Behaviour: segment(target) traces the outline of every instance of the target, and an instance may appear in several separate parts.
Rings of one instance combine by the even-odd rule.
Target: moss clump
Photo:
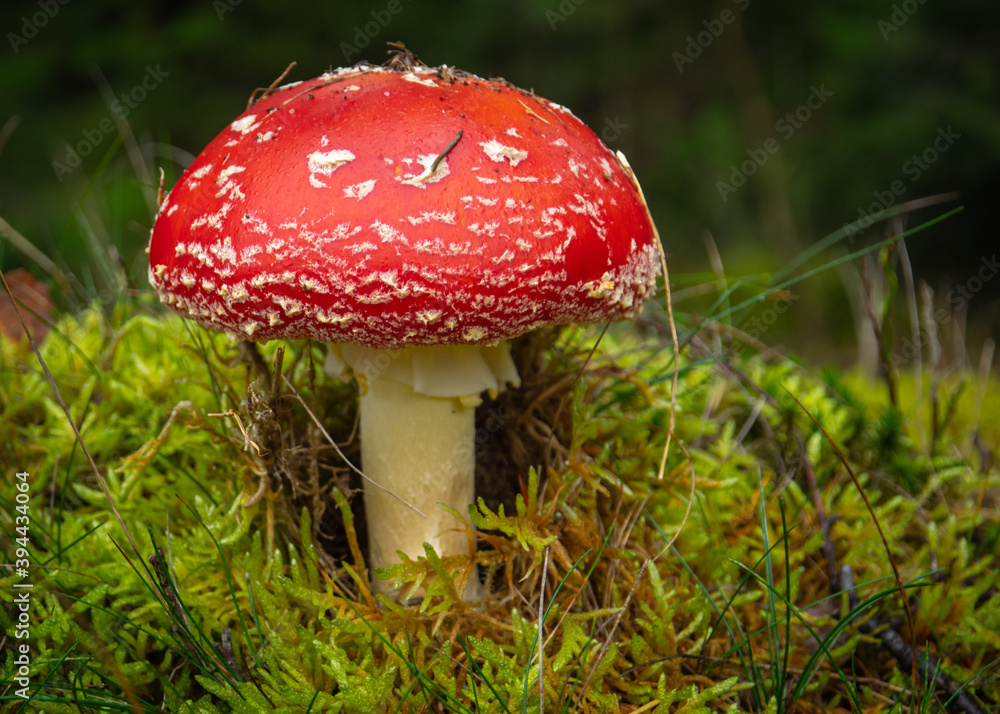
[[[875,614],[940,660],[946,674],[984,702],[998,702],[1000,476],[979,444],[996,446],[1000,430],[995,399],[980,407],[971,389],[958,398],[931,451],[914,431],[913,394],[890,411],[872,385],[832,375],[824,381],[783,360],[717,355],[683,359],[679,367],[676,428],[661,480],[658,476],[669,421],[672,351],[654,338],[613,331],[594,347],[595,331],[531,337],[515,346],[526,387],[482,406],[477,473],[482,499],[454,523],[480,532],[479,562],[491,593],[484,604],[458,601],[452,581],[472,565],[466,557],[427,556],[388,569],[401,589],[424,588],[426,597],[409,605],[371,596],[357,483],[319,427],[326,429],[349,459],[356,459],[354,389],[321,374],[321,345],[288,344],[280,369],[292,387],[275,378],[277,343],[255,351],[179,321],[122,306],[110,316],[94,311],[62,319],[41,352],[103,478],[110,502],[27,346],[3,342],[0,384],[3,544],[10,563],[16,560],[18,472],[27,472],[31,574],[2,573],[0,591],[15,594],[15,583],[31,582],[29,637],[18,641],[19,610],[7,601],[0,616],[8,641],[29,644],[29,709],[45,711],[337,712],[368,711],[541,711],[552,711],[665,712],[802,707],[888,709],[911,686],[908,664],[899,665],[859,623]],[[814,416],[846,454],[869,499],[909,592],[913,629],[908,625],[876,525],[843,464],[806,412]],[[830,598],[830,549],[838,566],[849,565],[867,610]],[[5,646],[0,674],[7,706],[22,706],[15,649]]]

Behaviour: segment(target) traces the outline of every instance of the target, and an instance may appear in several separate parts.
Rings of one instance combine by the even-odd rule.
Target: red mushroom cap
[[[502,81],[486,80],[447,68],[363,66],[338,70],[309,81],[287,85],[262,98],[225,129],[192,163],[159,208],[150,243],[150,281],[169,306],[211,328],[229,330],[246,339],[303,338],[387,348],[418,345],[494,343],[547,324],[592,323],[634,317],[654,288],[660,263],[655,228],[631,175],[596,135],[565,108]]]

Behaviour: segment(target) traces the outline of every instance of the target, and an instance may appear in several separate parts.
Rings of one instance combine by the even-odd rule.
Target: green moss
[[[580,378],[548,401],[560,457],[517,473],[509,497],[453,514],[481,532],[478,559],[494,590],[483,606],[461,602],[455,584],[470,568],[469,558],[428,554],[380,572],[423,599],[409,606],[371,595],[356,518],[362,505],[343,468],[297,400],[274,397],[227,337],[195,329],[173,317],[149,317],[141,307],[63,318],[41,352],[103,478],[113,509],[34,358],[24,346],[3,342],[0,388],[1,537],[9,562],[16,560],[18,472],[28,472],[31,574],[2,573],[0,592],[15,593],[14,583],[30,582],[30,706],[41,711],[336,712],[367,711],[540,711],[543,691],[546,711],[695,711],[790,708],[793,700],[889,708],[816,653],[829,650],[843,673],[861,667],[904,688],[910,683],[890,658],[872,658],[872,641],[840,621],[842,596],[830,601],[817,511],[806,470],[814,472],[840,564],[852,566],[862,599],[883,591],[879,613],[894,618],[903,613],[879,530],[839,457],[802,408],[812,414],[848,456],[888,540],[904,581],[920,581],[912,595],[916,641],[943,659],[947,673],[985,701],[997,701],[1000,684],[979,672],[1000,657],[999,473],[984,473],[970,435],[996,445],[1000,430],[996,400],[976,401],[973,388],[960,393],[931,453],[917,427],[918,397],[902,390],[899,408],[888,408],[878,388],[848,375],[813,376],[790,362],[735,356],[731,371],[710,360],[680,362],[674,437],[661,479],[657,479],[669,422],[671,349],[616,330],[604,337]],[[336,439],[347,441],[357,404],[351,388],[319,374],[320,346],[289,344],[284,374]],[[597,333],[573,331],[545,349],[550,384],[580,369]],[[15,660],[8,647],[0,672],[6,706],[18,707]],[[8,642],[17,642],[17,610],[8,602],[0,617]],[[529,439],[513,419],[491,438]],[[263,361],[272,365],[278,345],[267,345]]]

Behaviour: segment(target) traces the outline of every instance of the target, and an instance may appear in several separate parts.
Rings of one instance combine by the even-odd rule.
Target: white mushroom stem
[[[446,506],[464,516],[475,499],[475,410],[483,391],[497,392],[520,381],[505,343],[497,346],[433,346],[384,351],[349,345],[331,348],[325,369],[332,374],[342,374],[348,365],[360,385],[360,428],[365,498],[371,565],[381,568],[400,562],[399,551],[415,560],[425,556],[424,543],[430,544],[439,556],[474,555],[476,546],[460,520],[442,506]],[[463,596],[472,600],[482,593],[475,569]],[[373,579],[374,590],[385,593],[392,587],[389,582]]]
[[[414,560],[425,555],[423,543],[429,543],[440,556],[474,552],[474,548],[460,522],[438,504],[444,504],[464,515],[474,499],[475,440],[475,407],[463,405],[459,399],[431,397],[419,393],[409,386],[390,379],[375,379],[360,398],[362,470],[378,487],[366,482],[364,492],[372,564],[377,568],[400,562],[399,550]],[[385,590],[387,581],[375,581],[376,589]],[[414,512],[418,508],[426,517]]]

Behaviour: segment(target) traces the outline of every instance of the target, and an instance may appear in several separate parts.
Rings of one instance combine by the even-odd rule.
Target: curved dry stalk
[[[680,355],[678,336],[672,306],[672,300],[666,256],[655,223],[650,220],[664,278],[665,301],[673,346],[673,357],[674,367],[671,382],[671,396],[669,426],[667,434],[667,438],[658,473],[658,479],[662,480],[676,423],[676,396],[677,392]],[[649,211],[642,189],[633,171],[622,153],[618,151],[617,156],[632,180],[643,206]]]
[[[675,533],[670,540],[652,560],[657,560],[671,548],[683,529],[690,515],[695,495],[697,479],[693,460],[687,448],[682,442],[678,441],[678,447],[684,454],[691,470],[691,485],[687,507],[684,516]]]
[[[280,376],[291,391],[291,395],[300,403],[314,423],[347,466],[368,483],[382,490],[422,517],[427,518],[426,514],[418,508],[390,490],[372,480],[360,469],[350,462],[319,420],[285,375]]]

